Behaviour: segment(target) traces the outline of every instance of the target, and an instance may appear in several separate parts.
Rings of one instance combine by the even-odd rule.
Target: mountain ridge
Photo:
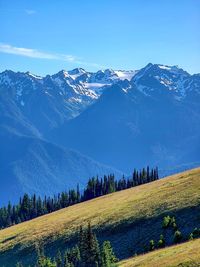
[[[174,66],[172,73],[165,69],[164,70],[157,65],[149,64],[143,69],[137,72],[131,81],[126,80],[117,82],[110,86],[105,87],[104,91],[96,101],[78,116],[72,120],[67,122],[53,132],[52,140],[65,146],[75,148],[83,153],[110,165],[115,166],[119,166],[123,171],[130,172],[132,166],[141,167],[148,164],[153,166],[157,165],[162,169],[174,168],[179,165],[199,161],[198,149],[200,138],[200,130],[199,126],[200,118],[200,109],[197,103],[200,101],[200,82],[193,81],[193,76],[180,69],[174,78]],[[161,73],[159,77],[165,79],[165,84],[161,83],[158,78],[158,73]],[[121,155],[125,156],[122,164]],[[93,146],[88,145],[92,139]],[[175,82],[169,83],[173,77]],[[55,140],[58,135],[60,136],[59,140]],[[133,150],[137,155],[132,155]],[[104,148],[108,150],[104,154]]]
[[[0,161],[1,183],[1,196],[0,205],[7,205],[9,200],[10,201],[15,204],[23,194],[28,193],[32,195],[35,194],[43,198],[45,195],[52,196],[64,190],[69,190],[75,188],[79,184],[81,190],[84,187],[88,179],[94,176],[100,176],[107,175],[111,173],[115,173],[116,177],[120,178],[123,174],[118,170],[100,163],[90,158],[83,155],[75,150],[65,149],[56,145],[41,139],[33,137],[20,136],[7,133],[3,139],[5,144],[1,144]],[[1,132],[0,137],[2,139],[2,134]]]
[[[192,75],[178,67],[151,63],[140,70],[134,71],[124,71],[108,69],[95,72],[88,72],[81,68],[68,71],[62,70],[55,74],[42,77],[28,72],[24,73],[20,72],[6,71],[0,73],[0,124],[1,134],[0,145],[4,147],[6,141],[6,134],[13,135],[13,140],[21,138],[38,138],[37,143],[49,142],[60,149],[60,157],[62,158],[63,150],[74,150],[96,161],[130,175],[134,168],[141,168],[148,165],[152,167],[158,166],[165,174],[174,172],[184,166],[192,167],[197,166],[200,161],[199,151],[200,147],[200,110],[199,106],[200,96],[200,74]],[[0,156],[4,161],[10,158],[9,142],[6,153],[1,152]],[[42,173],[51,179],[52,170],[44,168]],[[37,173],[31,160],[28,168],[33,170],[32,174]],[[7,173],[13,173],[13,165],[8,164]],[[26,174],[25,169],[18,177],[12,175],[13,179],[19,177],[23,178]],[[88,168],[88,175],[84,178],[88,179],[91,174]],[[32,157],[32,154],[28,154],[27,158]],[[39,151],[36,158],[40,158]],[[30,152],[27,144],[26,150]],[[43,156],[47,159],[44,152]]]

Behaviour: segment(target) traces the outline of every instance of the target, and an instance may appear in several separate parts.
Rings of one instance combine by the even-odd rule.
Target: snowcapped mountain
[[[109,84],[105,78],[101,80],[96,81],[93,73],[89,73],[82,69],[75,69],[67,72],[63,70],[51,76],[41,77],[28,72],[24,73],[9,71],[5,71],[0,74],[0,142],[1,150],[0,154],[1,190],[1,203],[7,203],[8,200],[16,201],[24,192],[35,193],[42,195],[47,194],[51,195],[65,189],[76,186],[78,182],[83,186],[90,176],[101,175],[112,173],[119,175],[120,172],[113,168],[102,164],[77,152],[60,147],[45,141],[44,140],[52,129],[58,128],[67,121],[75,117],[95,101],[99,98],[100,92],[95,91],[97,82],[102,87]],[[9,185],[9,194],[5,193]]]
[[[56,129],[53,135],[52,140],[63,146],[74,148],[89,156],[112,166],[118,166],[118,168],[126,172],[130,172],[133,166],[141,167],[148,164],[153,165],[157,165],[163,169],[174,169],[178,166],[185,164],[189,165],[200,161],[199,147],[200,149],[200,107],[198,103],[200,102],[200,87],[199,74],[192,75],[174,65],[173,67],[156,64],[148,64],[146,67],[135,73],[131,80],[120,80],[105,88],[104,92],[94,104],[89,107],[77,117],[63,125],[60,129]],[[59,140],[55,139],[59,134]]]
[[[194,82],[195,78],[195,75],[191,75],[182,69],[175,66],[168,66],[156,64],[154,65],[150,63],[146,67],[142,69],[133,77],[132,82],[142,92],[147,95],[152,94],[164,94],[168,93],[173,94],[176,99],[181,99],[185,97],[192,90],[194,86],[199,86],[199,84]]]
[[[65,71],[63,70],[51,76],[42,77],[32,74],[29,72],[23,73],[19,72],[7,71],[0,73],[0,94],[4,98],[5,94],[10,96],[7,98],[14,103],[22,114],[43,136],[52,129],[58,127],[68,120],[78,116],[81,112],[95,101],[97,100],[105,87],[114,83],[122,79],[129,78],[129,79],[136,73],[133,71],[128,72],[122,71],[117,71],[115,72],[111,70],[99,71],[96,73],[86,72],[83,68],[79,68],[69,71]]]
[[[50,194],[66,188],[68,184],[76,186],[78,180],[82,183],[93,175],[111,172],[119,173],[116,168],[125,173],[130,173],[134,167],[140,168],[146,165],[157,166],[165,172],[173,172],[183,166],[195,166],[200,160],[200,74],[191,75],[179,67],[150,63],[139,71],[102,70],[92,73],[80,68],[69,71],[61,71],[55,74],[41,77],[28,72],[24,73],[9,71],[0,72],[0,144],[1,148],[0,157],[0,172],[4,174],[1,178],[6,187],[2,189],[6,192],[7,180],[13,184],[12,193],[15,198],[22,193],[21,187],[25,191],[43,193],[43,189]],[[52,186],[43,186],[51,181]]]

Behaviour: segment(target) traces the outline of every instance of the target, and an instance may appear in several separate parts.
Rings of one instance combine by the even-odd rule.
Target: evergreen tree
[[[71,265],[72,264],[75,266],[79,266],[81,260],[79,247],[77,245],[71,249],[68,253],[68,259]]]
[[[15,205],[13,205],[9,202],[7,206],[0,208],[0,229],[25,221],[32,219],[37,217],[69,206],[90,199],[103,195],[135,186],[145,183],[153,181],[158,178],[158,168],[150,170],[148,166],[146,169],[144,168],[139,172],[134,169],[132,178],[126,179],[124,175],[121,179],[115,180],[114,173],[107,176],[105,175],[103,179],[99,179],[98,176],[89,179],[86,188],[81,195],[78,184],[76,190],[72,189],[68,191],[69,192],[64,191],[53,197],[49,197],[45,196],[43,200],[41,197],[36,197],[36,195],[30,196],[27,194],[20,198],[19,203]],[[178,230],[174,221],[172,226],[174,230]]]
[[[188,240],[193,240],[194,238],[193,233],[190,233]]]
[[[181,241],[182,237],[182,233],[178,230],[176,230],[174,234],[174,243],[179,243]]]
[[[161,248],[165,247],[165,242],[164,237],[161,233],[160,238],[158,242],[158,248]]]
[[[36,267],[57,267],[55,262],[52,262],[50,258],[46,257],[44,254],[43,247],[39,247],[37,250],[37,260]]]
[[[166,228],[170,225],[171,221],[171,219],[169,215],[167,217],[166,215],[163,219],[162,227],[165,228]]]
[[[89,224],[88,222],[88,226],[86,230],[84,232],[81,226],[80,228],[79,235],[79,248],[81,261],[83,266],[88,267],[96,267],[96,265],[99,265],[100,261],[100,253],[99,244],[95,234],[93,233],[90,222]]]
[[[30,207],[30,199],[28,195],[29,194],[24,194],[22,201],[21,208],[20,213],[21,211],[21,216],[22,220],[27,220],[31,217],[29,215]]]
[[[56,261],[55,259],[56,263],[56,267],[62,267],[62,256],[60,250],[58,250],[56,257]]]
[[[149,245],[149,250],[151,251],[155,249],[155,244],[154,240],[150,240]]]
[[[86,250],[87,259],[86,262],[88,267],[95,267],[100,261],[100,253],[99,244],[95,234],[92,231],[91,225],[89,221],[88,226],[88,228],[86,232],[87,243]]]
[[[87,245],[86,234],[83,230],[83,228],[81,225],[80,227],[78,240],[78,244],[80,253],[81,260],[84,262],[86,262],[87,257],[87,253],[86,255],[87,252],[86,249],[87,251]]]
[[[47,257],[45,257],[40,261],[40,265],[35,265],[38,267],[57,267],[56,263],[51,261],[51,259]]]
[[[193,234],[193,238],[197,238],[200,237],[200,229],[196,228],[195,228],[192,233]]]
[[[71,267],[68,259],[68,252],[66,251],[64,255],[63,263],[63,267]]]
[[[101,248],[101,252],[100,252],[98,240],[97,240],[96,236],[92,230],[90,223],[89,222],[87,228],[83,231],[82,227],[80,227],[79,234],[79,240],[78,244],[70,249],[65,251],[63,258],[59,249],[53,262],[49,257],[45,256],[43,247],[40,243],[36,245],[37,257],[37,261],[35,267],[108,267],[112,267],[116,266],[117,259],[114,253],[109,241],[104,241],[104,242]],[[21,263],[17,263],[16,267],[23,267]],[[84,255],[83,259],[80,255]]]
[[[117,259],[114,253],[110,243],[109,241],[104,241],[103,246],[102,244],[101,259],[101,267],[109,267],[113,266],[113,264],[117,262]]]
[[[45,259],[43,246],[40,246],[38,243],[36,246],[37,258],[37,260],[36,267],[42,267],[44,263],[44,261]]]
[[[77,190],[76,194],[77,198],[76,202],[79,203],[81,199],[80,189],[79,188],[79,183],[77,186]]]
[[[170,221],[170,226],[175,230],[177,230],[177,226],[175,217],[172,217]]]
[[[37,217],[37,201],[35,193],[32,199],[31,215],[31,218],[33,218]]]

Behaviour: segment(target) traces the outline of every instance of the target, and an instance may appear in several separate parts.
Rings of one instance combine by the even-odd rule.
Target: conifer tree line
[[[135,169],[132,175],[132,177],[128,178],[123,177],[118,180],[115,178],[114,174],[106,175],[102,178],[94,177],[89,179],[87,183],[86,187],[81,193],[78,185],[76,189],[72,189],[68,191],[64,191],[52,197],[43,197],[45,198],[38,197],[34,194],[33,196],[26,194],[20,199],[18,204],[13,205],[9,202],[7,206],[0,208],[0,229],[1,229],[41,216],[72,205],[95,198],[101,196],[118,191],[126,189],[154,181],[159,179],[158,172],[158,168],[151,169],[148,167],[138,171]]]
[[[58,250],[56,255],[53,259],[49,257],[45,256],[44,250],[42,246],[37,248],[37,261],[34,267],[115,267],[118,260],[117,259],[114,253],[110,242],[105,240],[101,246],[100,246],[99,242],[96,236],[91,227],[90,223],[88,223],[88,227],[85,229],[81,226],[79,231],[78,238],[78,244],[70,249],[68,249],[62,253]],[[23,263],[17,263],[16,267],[23,267]]]

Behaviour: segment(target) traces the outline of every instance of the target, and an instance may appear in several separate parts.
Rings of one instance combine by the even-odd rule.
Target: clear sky
[[[104,68],[121,69],[138,69],[150,62],[171,65],[178,65],[191,73],[200,72],[200,0],[194,0],[81,0],[0,0],[0,71],[11,69],[17,71],[29,71],[42,75],[55,73],[62,69],[68,70],[73,68],[80,67],[93,71]]]

